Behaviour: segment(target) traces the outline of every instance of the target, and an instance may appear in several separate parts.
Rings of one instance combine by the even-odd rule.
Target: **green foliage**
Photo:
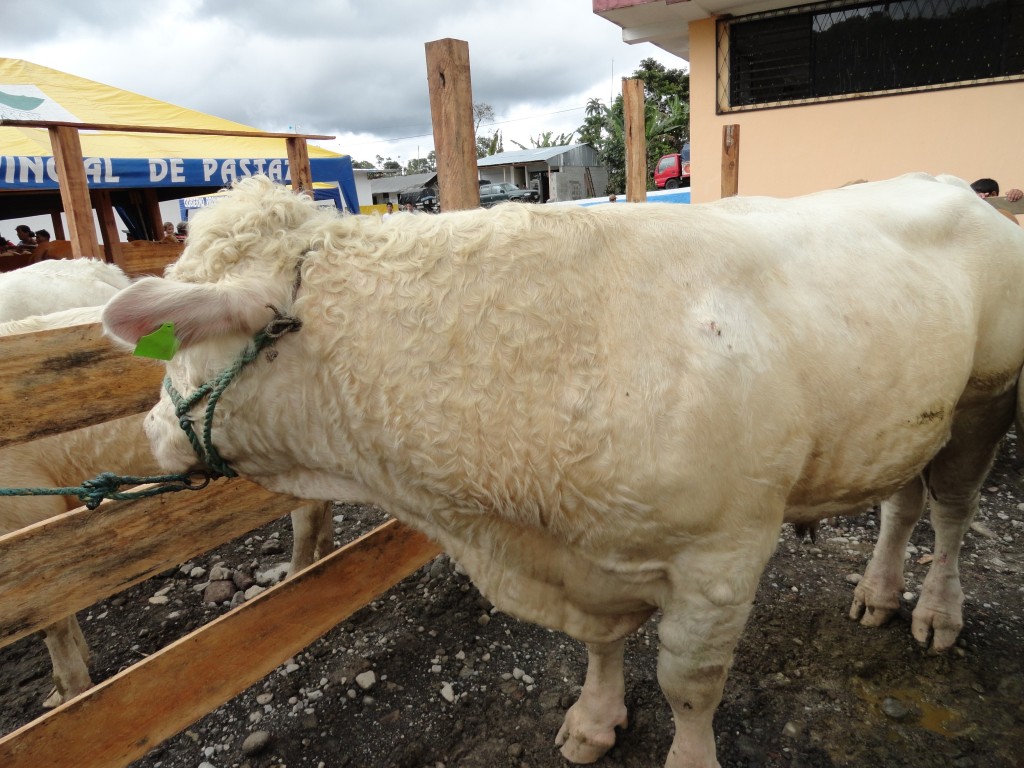
[[[476,150],[478,159],[500,153],[504,151],[503,140],[500,130],[496,130],[492,135],[478,135],[476,139]]]
[[[436,152],[432,149],[425,158],[416,158],[409,161],[405,169],[405,174],[426,173],[431,173],[436,172]]]
[[[555,136],[551,130],[540,134],[536,137],[529,137],[533,148],[541,148],[565,146],[573,143],[576,132],[573,131],[567,134],[563,133]],[[525,150],[530,148],[517,141],[510,139],[510,141],[521,149]]]
[[[653,59],[645,59],[631,77],[644,80],[645,106],[645,131],[647,146],[648,176],[648,189],[653,189],[653,167],[662,155],[677,152],[689,136],[689,74],[682,69],[670,69]],[[577,130],[580,140],[593,145],[609,171],[609,192],[623,193],[625,189],[625,151],[623,105],[621,95],[616,97],[610,108],[593,97],[587,104],[585,121]]]

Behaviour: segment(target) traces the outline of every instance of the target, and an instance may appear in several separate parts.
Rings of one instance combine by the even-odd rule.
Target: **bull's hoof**
[[[42,704],[44,709],[52,709],[57,707],[64,703],[64,697],[55,686],[51,690],[49,694]]]
[[[588,764],[596,762],[615,744],[615,730],[606,733],[585,735],[569,731],[568,725],[564,722],[555,740],[556,746],[560,746],[561,753],[566,760],[576,764]]]
[[[952,615],[923,608],[920,604],[913,613],[911,631],[916,641],[924,647],[929,647],[930,640],[930,651],[935,654],[942,654],[949,650],[955,643],[963,626],[962,618],[958,615]]]
[[[864,627],[880,627],[887,623],[898,611],[899,605],[898,598],[895,593],[890,594],[888,600],[878,599],[877,591],[864,586],[863,582],[856,587],[850,610],[849,617],[853,620],[859,620]]]

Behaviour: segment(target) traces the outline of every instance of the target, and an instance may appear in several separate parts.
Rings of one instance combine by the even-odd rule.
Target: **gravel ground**
[[[1024,482],[1009,444],[989,477],[977,522],[967,537],[962,566],[966,625],[956,649],[938,657],[919,650],[909,634],[909,615],[926,570],[933,535],[926,521],[917,527],[907,559],[908,590],[900,616],[881,629],[865,629],[846,617],[852,597],[852,575],[861,573],[876,536],[877,515],[838,519],[821,526],[816,543],[802,542],[787,528],[765,574],[715,721],[719,758],[724,768],[747,766],[1018,768],[1024,751],[1024,516]],[[137,768],[393,767],[398,768],[553,768],[567,765],[552,744],[565,710],[577,697],[585,668],[584,648],[573,640],[498,613],[444,555],[333,630],[263,680],[133,764]],[[290,550],[290,529],[284,519],[78,614],[93,651],[93,678],[100,681],[230,608],[203,603],[202,586],[214,567],[255,575],[285,561]],[[627,648],[627,699],[631,722],[600,766],[661,766],[672,738],[672,718],[656,682],[657,618],[632,637]],[[50,685],[48,656],[37,637],[0,649],[0,723],[4,734],[38,716]],[[335,506],[337,541],[346,541],[387,519],[373,507]],[[246,652],[240,647],[223,649],[226,660]]]

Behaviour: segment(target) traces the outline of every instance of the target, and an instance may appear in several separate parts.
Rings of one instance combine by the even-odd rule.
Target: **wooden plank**
[[[194,128],[181,126],[168,127],[99,123],[88,123],[65,121],[26,120],[0,119],[0,126],[43,128],[67,127],[77,130],[108,131],[135,133],[162,133],[192,135],[230,136],[256,138],[301,138],[313,140],[331,140],[337,137],[333,135],[323,135],[211,129]]]
[[[308,148],[305,139],[291,137],[286,140],[286,144],[292,187],[295,191],[303,193],[311,197],[313,196],[313,183],[308,154]]]
[[[737,123],[723,126],[723,136],[721,174],[721,198],[738,195],[739,150],[740,146],[740,127]]]
[[[0,764],[8,768],[33,768],[62,765],[78,768],[110,768],[124,766],[261,679],[301,649],[436,556],[440,549],[425,537],[395,521],[391,521],[220,618],[0,740]],[[244,666],[232,664],[225,674],[224,648],[244,648]]]
[[[163,238],[163,218],[161,214],[159,201],[155,189],[151,188],[146,188],[139,191],[142,199],[142,213],[144,217],[144,226],[150,240],[157,241]]]
[[[1005,196],[984,199],[996,209],[1002,210],[1017,216],[1024,215],[1024,198],[1013,202],[1008,202]]]
[[[78,129],[62,125],[49,127],[49,133],[63,205],[68,222],[73,257],[94,257],[101,258],[102,254],[89,251],[97,241],[96,233],[93,224],[93,211],[90,199]]]
[[[157,402],[165,368],[158,362],[132,356],[104,337],[99,323],[12,336],[0,336],[0,424],[0,447],[103,422],[148,410]]]
[[[294,497],[274,494],[244,479],[222,479],[199,491],[181,491],[133,501],[105,502],[92,512],[83,507],[0,537],[0,647],[115,593],[289,513],[297,505]],[[68,557],[71,552],[83,553],[81,557]]]
[[[92,195],[93,204],[100,226],[100,236],[106,261],[114,263],[119,255],[122,247],[114,214],[111,196],[109,190],[93,190]]]
[[[627,202],[646,202],[647,172],[646,118],[643,80],[623,78],[622,85],[625,143],[626,185]]]
[[[480,205],[474,124],[469,49],[466,41],[447,38],[425,43],[428,87],[437,164],[440,206],[442,211],[449,211],[476,208]]]
[[[180,256],[184,248],[182,244],[163,243],[143,241],[133,241],[120,249],[120,255],[115,259],[115,263],[130,277],[137,277],[145,275],[162,276],[167,265],[176,261]]]
[[[53,239],[65,239],[66,237],[63,223],[63,219],[60,211],[55,211],[50,213],[53,232],[51,233]]]
[[[16,270],[35,263],[42,257],[41,253],[34,251],[20,253],[12,253],[0,255],[0,272],[7,272]]]

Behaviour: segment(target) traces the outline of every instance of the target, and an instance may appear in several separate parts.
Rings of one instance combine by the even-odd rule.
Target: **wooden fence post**
[[[740,141],[740,127],[737,123],[723,126],[722,160],[721,173],[721,197],[737,196],[738,192],[739,155]]]
[[[55,162],[61,197],[69,228],[72,254],[76,258],[86,256],[100,256],[95,253],[97,238],[92,218],[92,207],[85,172],[81,144],[77,128],[60,125],[48,127],[48,131]]]
[[[441,211],[451,211],[478,207],[480,203],[475,138],[471,81],[468,42],[447,38],[425,43],[429,95],[438,174],[438,187]]]
[[[646,202],[647,172],[646,118],[643,80],[623,78],[622,85],[624,116],[625,143],[626,187],[627,202]]]
[[[313,197],[313,185],[308,154],[308,147],[306,139],[301,137],[288,137],[286,141],[286,145],[293,190],[304,193],[309,196]]]

